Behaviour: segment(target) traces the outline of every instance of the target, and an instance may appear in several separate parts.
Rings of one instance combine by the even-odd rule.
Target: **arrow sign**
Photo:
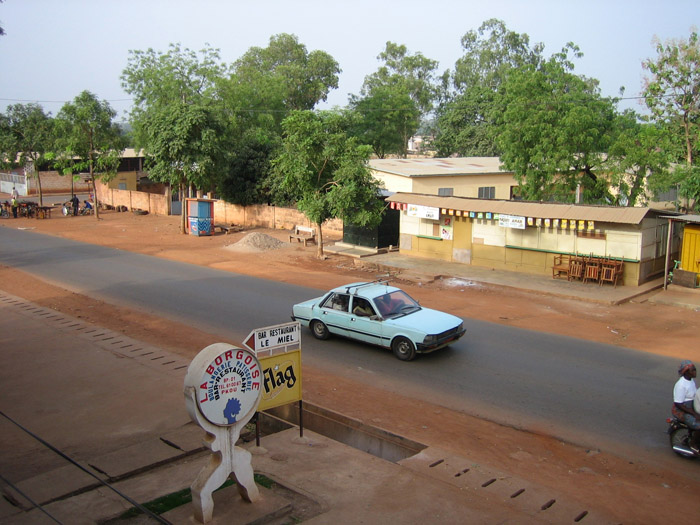
[[[247,336],[243,343],[246,347],[255,352],[277,348],[300,343],[300,322],[291,322],[288,323],[255,329]]]

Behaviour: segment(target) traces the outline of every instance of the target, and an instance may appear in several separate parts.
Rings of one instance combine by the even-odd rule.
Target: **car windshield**
[[[380,314],[385,318],[396,317],[414,312],[420,309],[420,305],[406,293],[400,290],[398,290],[376,297],[374,301]]]

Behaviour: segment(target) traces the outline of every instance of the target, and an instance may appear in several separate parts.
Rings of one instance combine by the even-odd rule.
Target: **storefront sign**
[[[407,215],[426,219],[437,220],[439,219],[439,213],[440,209],[436,207],[430,207],[418,205],[408,204]]]
[[[447,240],[452,240],[453,236],[453,217],[447,216],[443,216],[440,222],[440,235],[442,239]]]
[[[301,355],[300,349],[289,352],[283,353],[260,359],[260,364],[263,371],[263,391],[258,410],[263,411],[275,407],[302,400]]]
[[[499,225],[500,227],[520,229],[525,229],[526,226],[525,221],[525,217],[517,216],[505,215],[501,214],[499,217]]]
[[[277,325],[254,329],[246,338],[243,344],[248,348],[254,352],[257,357],[264,357],[271,354],[264,351],[285,347],[289,349],[300,348],[301,331],[299,322],[291,322]]]
[[[248,414],[255,411],[262,391],[262,371],[260,363],[250,351],[234,347],[228,347],[216,355],[211,354],[207,356],[206,363],[199,363],[195,358],[188,374],[188,379],[196,383],[196,400],[198,409],[207,420],[213,424],[223,426],[232,425]]]

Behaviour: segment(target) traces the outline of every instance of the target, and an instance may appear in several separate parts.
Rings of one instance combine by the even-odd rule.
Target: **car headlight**
[[[437,342],[437,335],[428,335],[424,338],[423,343],[427,345]]]

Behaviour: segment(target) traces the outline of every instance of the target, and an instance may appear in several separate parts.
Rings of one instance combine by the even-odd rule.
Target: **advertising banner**
[[[262,411],[279,406],[302,400],[301,361],[301,350],[295,350],[259,359],[262,370],[263,393],[257,410]]]
[[[525,229],[526,225],[525,217],[517,216],[505,215],[501,214],[499,217],[499,226],[502,227],[520,229]]]

